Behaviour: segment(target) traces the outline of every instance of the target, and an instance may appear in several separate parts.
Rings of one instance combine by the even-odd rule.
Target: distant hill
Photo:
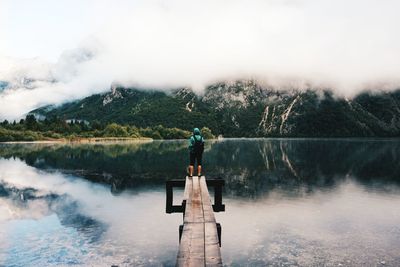
[[[107,123],[112,122],[135,125],[139,127],[162,125],[166,127],[176,127],[189,130],[195,127],[209,127],[215,135],[221,134],[226,137],[342,137],[387,137],[400,136],[400,91],[376,93],[363,93],[351,99],[338,98],[329,91],[314,90],[300,91],[294,90],[282,91],[263,87],[252,81],[237,81],[235,82],[214,84],[206,88],[204,95],[197,95],[187,88],[165,92],[161,91],[114,87],[107,93],[93,95],[78,101],[67,103],[59,107],[47,106],[32,111],[31,113],[42,116],[58,116],[65,119],[75,119]]]

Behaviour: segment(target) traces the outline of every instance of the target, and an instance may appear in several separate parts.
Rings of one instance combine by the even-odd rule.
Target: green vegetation
[[[97,120],[100,123],[105,124],[116,123],[122,125],[134,125],[139,128],[154,127],[161,125],[167,128],[177,128],[190,131],[195,127],[208,127],[216,134],[219,126],[212,111],[210,111],[206,104],[196,100],[196,95],[192,93],[181,97],[174,97],[174,95],[156,91],[144,91],[133,89],[116,88],[115,91],[105,94],[99,94],[90,96],[81,100],[68,103],[54,109],[50,107],[45,107],[32,111],[32,114],[48,117],[57,117],[65,119],[77,119],[92,122]],[[197,101],[191,111],[185,106],[190,99]]]
[[[117,87],[106,93],[94,95],[58,106],[47,106],[31,111],[31,114],[48,117],[54,116],[65,119],[76,119],[91,122],[97,121],[103,124],[117,123],[121,125],[134,125],[140,128],[152,127],[143,131],[147,136],[169,138],[158,130],[152,130],[159,125],[169,128],[175,127],[188,131],[196,127],[208,127],[214,135],[221,135],[225,137],[371,137],[375,136],[384,137],[400,137],[400,90],[376,94],[364,93],[347,100],[335,95],[329,90],[318,91],[312,90],[299,91],[293,90],[284,91],[261,87],[252,81],[238,81],[233,83],[216,83],[207,87],[202,95],[196,95],[192,90],[185,88],[167,91],[142,90],[135,88],[127,88]]]
[[[72,141],[89,138],[142,138],[165,139],[184,139],[189,138],[191,132],[177,128],[167,128],[161,125],[153,127],[141,128],[130,125],[122,125],[115,123],[105,124],[95,120],[90,123],[83,121],[72,120],[68,121],[63,120],[58,117],[53,117],[49,119],[41,120],[37,120],[34,115],[27,115],[25,119],[21,119],[18,123],[16,122],[11,123],[6,120],[0,123],[0,142],[15,141],[28,141],[67,139]],[[205,138],[210,139],[214,137],[209,128],[202,128]]]

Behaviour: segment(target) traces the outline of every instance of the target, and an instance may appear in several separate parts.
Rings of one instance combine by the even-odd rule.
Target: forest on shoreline
[[[6,120],[0,123],[0,142],[33,141],[47,141],[64,140],[71,141],[83,139],[102,138],[140,139],[142,138],[161,139],[187,139],[193,134],[189,131],[177,128],[168,128],[161,125],[153,127],[140,128],[133,125],[123,125],[115,123],[105,124],[98,121],[89,122],[80,120],[64,120],[58,117],[53,117],[42,120],[38,120],[35,116],[30,114],[18,122],[14,121],[10,122]],[[203,127],[201,131],[205,139],[212,139],[214,136],[209,128]]]

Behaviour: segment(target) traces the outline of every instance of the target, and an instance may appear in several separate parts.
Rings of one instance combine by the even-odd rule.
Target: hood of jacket
[[[193,133],[195,135],[201,135],[199,128],[194,128]]]

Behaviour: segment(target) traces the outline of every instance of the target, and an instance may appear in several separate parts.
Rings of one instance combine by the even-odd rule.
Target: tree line
[[[30,114],[18,122],[14,121],[10,122],[6,120],[0,123],[0,142],[15,141],[27,141],[48,140],[65,139],[72,140],[84,138],[141,138],[164,139],[185,139],[190,137],[192,133],[186,130],[175,128],[168,128],[161,125],[150,127],[140,128],[133,125],[123,125],[115,123],[104,124],[96,120],[90,122],[82,120],[65,120],[56,116],[39,120],[34,115]],[[203,136],[207,139],[215,138],[209,128],[205,127],[201,129]]]

